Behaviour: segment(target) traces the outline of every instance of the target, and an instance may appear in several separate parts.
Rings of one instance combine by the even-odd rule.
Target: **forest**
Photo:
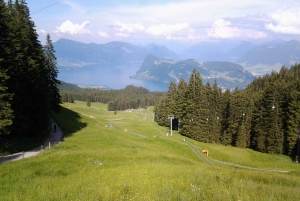
[[[60,82],[57,79],[58,71],[56,67],[56,62],[55,51],[49,34],[46,38],[46,46],[41,45],[35,27],[34,23],[31,19],[29,10],[25,0],[8,1],[0,0],[0,97],[0,138],[11,137],[15,139],[24,138],[38,138],[44,134],[48,134],[50,111],[59,112],[60,108],[61,98],[57,86]]]
[[[138,87],[130,85],[125,88],[120,90],[116,90],[110,89],[111,90],[92,89],[87,89],[79,91],[77,90],[70,90],[70,86],[67,90],[62,90],[60,93],[62,98],[62,102],[68,102],[72,103],[76,100],[83,101],[87,101],[87,103],[91,104],[91,102],[95,102],[108,103],[108,111],[122,110],[142,108],[146,108],[148,106],[155,105],[158,100],[166,93],[164,92],[151,92],[147,89],[142,87]]]
[[[262,77],[258,77],[243,90],[237,88],[232,91],[227,90],[223,92],[220,87],[219,89],[216,80],[212,87],[209,82],[204,85],[200,74],[194,69],[187,84],[182,78],[177,85],[172,81],[166,94],[157,104],[155,110],[155,121],[162,126],[170,127],[170,122],[167,115],[174,115],[173,128],[177,128],[182,135],[189,137],[202,142],[224,144],[244,148],[250,148],[262,152],[274,154],[283,154],[291,156],[295,159],[299,154],[300,128],[300,83],[299,79],[300,75],[300,64],[296,64],[289,69],[283,66],[279,72],[273,72]]]

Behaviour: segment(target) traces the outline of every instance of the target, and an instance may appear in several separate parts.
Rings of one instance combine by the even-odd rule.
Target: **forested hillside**
[[[177,86],[173,81],[170,85],[166,96],[159,101],[155,110],[155,120],[159,125],[170,126],[170,120],[166,118],[172,113],[176,118],[174,123],[178,122],[178,128],[181,134],[202,142],[217,143],[245,148],[251,148],[259,151],[268,153],[285,154],[292,156],[297,156],[299,143],[298,138],[300,130],[300,65],[297,64],[289,69],[283,66],[279,73],[273,72],[255,80],[248,85],[246,89],[241,91],[237,88],[233,91],[226,90],[224,93],[219,87],[218,89],[216,81],[212,87],[208,82],[204,87],[201,76],[195,69],[193,72],[188,83],[181,79]]]
[[[56,79],[58,72],[56,65],[56,60],[55,53],[52,42],[48,34],[46,40],[46,45],[43,47],[38,39],[34,24],[30,17],[30,13],[25,0],[15,1],[9,0],[6,4],[4,0],[0,0],[0,93],[0,134],[3,136],[14,136],[14,138],[34,138],[38,137],[47,130],[49,123],[49,111],[52,110],[59,113],[61,100],[57,86],[60,82]]]
[[[62,102],[69,102],[73,104],[74,100],[87,101],[87,103],[96,102],[107,103],[109,111],[130,109],[145,108],[148,106],[155,105],[158,100],[166,93],[162,92],[152,92],[142,87],[137,87],[130,85],[125,88],[120,90],[112,90],[90,89],[86,89],[82,91],[78,92],[66,91],[61,91]]]

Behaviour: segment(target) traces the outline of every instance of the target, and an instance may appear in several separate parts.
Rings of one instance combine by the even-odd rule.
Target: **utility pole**
[[[174,115],[168,115],[168,119],[170,119],[170,134],[172,137],[172,120],[174,119]]]

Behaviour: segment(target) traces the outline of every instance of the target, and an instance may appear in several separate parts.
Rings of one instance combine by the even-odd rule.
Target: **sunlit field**
[[[58,125],[62,128],[65,135],[64,141],[36,156],[18,161],[0,164],[0,200],[237,200],[300,200],[300,164],[294,164],[289,157],[280,155],[272,155],[264,154],[251,150],[213,144],[201,143],[184,137],[173,130],[173,136],[165,135],[169,130],[154,123],[152,108],[129,111],[119,111],[115,114],[106,110],[107,104],[91,103],[91,107],[87,107],[85,102],[77,102],[73,104],[63,104],[62,113],[53,116]],[[203,149],[210,150],[208,159],[213,165],[207,163],[186,143],[189,142],[200,154]],[[285,173],[246,169],[238,166],[238,165],[269,170],[285,170],[291,172]],[[227,165],[221,164],[220,161],[229,163]]]

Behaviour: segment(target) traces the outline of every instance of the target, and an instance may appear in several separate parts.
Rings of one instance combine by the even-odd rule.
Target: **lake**
[[[141,64],[130,64],[128,65],[115,65],[111,66],[105,65],[91,65],[79,68],[74,68],[58,67],[59,72],[58,79],[68,83],[80,84],[97,85],[104,85],[111,89],[122,89],[129,85],[140,86],[146,88],[151,91],[168,91],[169,84],[162,83],[153,81],[142,80],[130,79],[129,76],[135,75],[137,70],[139,69]]]

